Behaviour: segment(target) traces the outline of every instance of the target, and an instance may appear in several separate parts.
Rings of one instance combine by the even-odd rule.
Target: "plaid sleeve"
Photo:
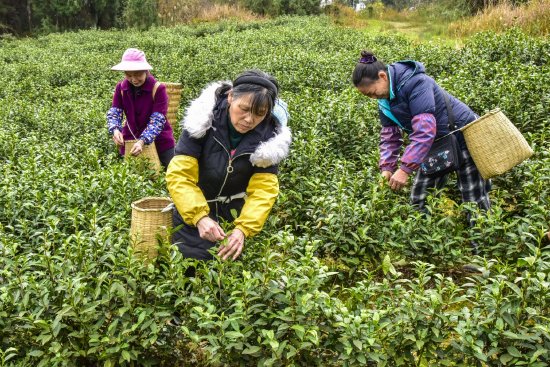
[[[166,122],[165,116],[159,112],[154,112],[150,117],[149,123],[139,138],[144,141],[145,144],[150,144],[153,142],[163,129]]]
[[[436,120],[434,114],[425,113],[413,116],[412,123],[413,132],[409,135],[411,142],[406,148],[401,160],[402,164],[400,168],[404,171],[409,174],[418,169],[420,165],[426,157],[434,141],[436,133]]]
[[[122,130],[122,120],[123,112],[122,108],[115,107],[111,107],[108,111],[106,115],[107,121],[107,125],[109,134],[113,135],[115,130]]]
[[[387,171],[394,172],[397,168],[397,162],[403,141],[400,128],[394,124],[393,126],[383,126],[381,130],[380,137],[381,137],[379,146],[380,154],[379,167],[381,171]]]

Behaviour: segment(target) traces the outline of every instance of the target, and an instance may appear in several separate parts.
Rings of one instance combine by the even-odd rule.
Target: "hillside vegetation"
[[[338,27],[322,18],[280,18],[266,22],[222,23],[145,31],[84,31],[0,42],[0,227],[0,366],[188,366],[192,365],[291,366],[547,366],[550,362],[550,247],[540,244],[550,222],[550,42],[513,30],[501,34],[479,33],[458,50],[432,43],[412,43],[403,37]],[[280,167],[281,194],[261,235],[246,242],[242,261],[195,263],[164,244],[157,262],[146,266],[133,256],[129,239],[130,203],[146,196],[167,195],[163,176],[151,182],[139,167],[120,160],[106,130],[105,116],[119,74],[109,70],[128,46],[144,49],[158,79],[184,84],[183,109],[209,81],[232,78],[244,69],[258,67],[277,76],[290,109],[294,139],[290,158]],[[424,63],[430,76],[480,114],[499,106],[525,135],[535,152],[533,158],[494,180],[492,212],[479,218],[474,229],[467,226],[463,212],[476,210],[461,204],[453,185],[428,201],[431,215],[425,219],[408,206],[408,191],[394,193],[381,183],[377,166],[379,125],[375,103],[358,94],[349,78],[361,49],[371,49],[387,62],[413,58]],[[485,270],[479,276],[463,273],[460,266],[473,261]],[[469,240],[477,240],[482,256],[472,257]],[[197,266],[197,277],[189,279],[183,275],[189,266]]]

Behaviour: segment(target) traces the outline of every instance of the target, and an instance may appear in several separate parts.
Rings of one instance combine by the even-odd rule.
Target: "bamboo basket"
[[[469,151],[480,173],[484,179],[488,179],[506,172],[531,156],[533,151],[525,139],[519,131],[499,108],[491,111],[480,118],[461,128]]]
[[[168,229],[173,226],[172,217],[172,210],[167,208],[172,204],[172,199],[165,197],[146,197],[131,203],[132,211],[130,234],[135,253],[143,257],[147,262],[157,257],[158,253],[158,239],[169,241],[168,234]]]
[[[173,124],[177,119],[177,115],[179,108],[181,100],[182,87],[181,83],[164,82],[168,96],[169,103],[166,117],[169,123]]]
[[[150,162],[151,168],[155,171],[158,176],[161,170],[161,163],[157,152],[156,147],[154,142],[148,145],[144,145],[141,153],[137,156],[131,156],[130,152],[134,144],[137,140],[125,140],[125,158],[129,159],[130,158],[146,159]]]

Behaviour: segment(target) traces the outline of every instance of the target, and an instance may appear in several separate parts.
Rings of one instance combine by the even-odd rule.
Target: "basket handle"
[[[165,207],[165,208],[161,210],[161,213],[165,213],[171,211],[172,211],[175,206],[173,202],[169,204]]]

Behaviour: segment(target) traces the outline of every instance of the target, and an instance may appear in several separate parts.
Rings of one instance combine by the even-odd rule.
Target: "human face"
[[[252,94],[248,94],[241,96],[238,98],[234,98],[231,91],[228,96],[229,110],[230,120],[233,126],[239,133],[243,134],[252,130],[263,121],[267,114],[267,107],[261,115],[255,114],[252,111]]]
[[[360,85],[356,87],[359,92],[364,95],[370,98],[377,99],[385,99],[389,98],[389,82],[387,73],[383,71],[379,71],[378,75],[379,77],[377,80],[373,81],[364,80]]]
[[[145,82],[147,78],[147,72],[145,71],[125,71],[125,77],[130,83],[136,87],[138,87],[142,86]]]

